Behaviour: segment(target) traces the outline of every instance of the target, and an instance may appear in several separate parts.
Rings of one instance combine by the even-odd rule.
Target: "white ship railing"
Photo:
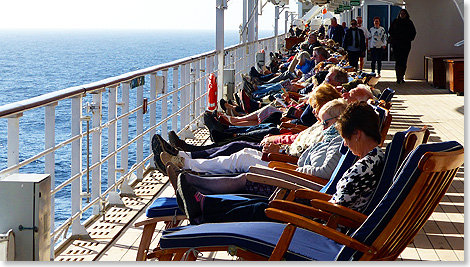
[[[128,73],[89,84],[68,88],[29,99],[0,106],[0,118],[7,119],[7,166],[0,170],[0,177],[20,172],[23,167],[34,166],[34,173],[46,173],[51,175],[51,259],[62,241],[59,239],[62,234],[67,238],[87,235],[84,225],[100,214],[106,205],[119,205],[121,200],[118,193],[131,193],[128,185],[131,180],[142,179],[145,171],[154,167],[151,139],[158,129],[165,139],[170,128],[180,134],[188,134],[197,127],[202,125],[200,119],[206,107],[207,79],[210,73],[217,73],[217,53],[213,51]],[[255,55],[257,51],[264,50],[268,59],[270,51],[275,51],[275,37],[262,39],[246,45],[239,44],[226,48],[224,68],[235,69],[235,84],[238,88],[242,81],[240,74],[248,72],[250,67],[255,64]],[[44,140],[32,140],[36,142],[42,142],[44,149],[35,155],[24,158],[25,150],[20,150],[20,136],[21,131],[27,131],[29,123],[44,124]],[[70,191],[70,217],[56,227],[55,196],[68,187]],[[63,182],[56,186],[56,166],[60,168],[55,155],[65,149],[69,149],[67,157],[70,163],[71,173],[69,177],[60,177]],[[56,121],[56,116],[70,116],[70,138],[58,143],[56,129],[65,128]],[[24,114],[35,112],[44,108],[44,118],[37,116],[25,122],[22,118]],[[86,217],[85,212],[91,209],[91,214]],[[279,43],[283,43],[283,36],[279,36]],[[157,119],[157,108],[161,115]]]

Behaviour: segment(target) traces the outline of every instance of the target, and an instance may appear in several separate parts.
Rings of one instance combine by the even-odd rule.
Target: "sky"
[[[211,29],[215,29],[215,0],[89,0],[0,0],[0,8],[3,12],[0,18],[0,28],[7,29],[26,28],[37,29],[49,28],[72,29]],[[242,10],[243,0],[229,0],[228,8],[225,12],[225,29],[238,29],[242,21]],[[263,14],[259,18],[260,30],[274,30],[274,5],[268,3],[263,10]],[[279,21],[280,32],[284,31],[284,14],[282,14]],[[297,11],[295,0],[290,0],[292,11]]]

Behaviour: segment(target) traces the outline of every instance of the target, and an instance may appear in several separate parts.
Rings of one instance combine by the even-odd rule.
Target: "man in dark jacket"
[[[401,9],[397,18],[393,20],[389,29],[389,43],[391,43],[391,47],[395,58],[396,63],[395,68],[397,80],[397,83],[404,83],[404,76],[406,71],[407,65],[407,61],[409,53],[411,49],[411,43],[414,39],[416,35],[416,30],[413,23],[410,19],[407,10]]]
[[[348,52],[349,65],[353,67],[358,71],[358,65],[359,57],[361,56],[362,52],[366,50],[365,36],[363,31],[357,27],[357,21],[352,18],[350,28],[346,32],[342,45],[344,49]]]
[[[337,23],[337,19],[334,17],[330,19],[331,23],[330,27],[328,31],[328,37],[341,45],[343,42],[343,38],[345,33],[343,27]]]

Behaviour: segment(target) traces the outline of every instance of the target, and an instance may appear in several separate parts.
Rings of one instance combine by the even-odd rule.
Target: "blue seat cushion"
[[[146,216],[150,218],[160,217],[164,216],[183,215],[184,215],[184,212],[179,209],[176,198],[174,197],[161,197],[156,199],[146,211]]]
[[[390,102],[393,97],[395,93],[395,91],[389,88],[388,88],[384,89],[384,90],[379,97],[379,100],[384,100],[386,102]]]
[[[168,234],[164,234],[160,240],[160,246],[162,249],[177,248],[194,248],[208,246],[218,246],[233,245],[259,254],[268,257],[270,256],[284,229],[286,224],[270,222],[238,222],[236,223],[211,223],[194,226]],[[285,255],[285,260],[308,260],[331,261],[335,259],[342,246],[336,242],[310,231],[303,229],[297,229],[295,233],[291,244],[288,251]]]

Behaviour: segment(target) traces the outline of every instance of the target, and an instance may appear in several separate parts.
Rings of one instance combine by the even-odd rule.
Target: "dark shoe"
[[[181,169],[177,167],[174,163],[170,162],[166,164],[166,168],[170,182],[176,192],[177,189],[177,180],[178,176],[182,171]]]
[[[158,134],[154,135],[156,136],[160,144],[160,146],[162,149],[164,151],[174,156],[178,155],[178,153],[179,151],[171,145]]]
[[[184,151],[188,151],[187,148],[187,143],[183,140],[180,139],[176,133],[172,130],[173,131],[168,132],[169,141],[172,146]]]
[[[222,124],[218,121],[215,119],[213,115],[209,115],[208,113],[204,113],[203,117],[204,121],[204,123],[206,126],[210,131],[215,130],[223,132],[224,131],[229,128],[228,127],[228,126]]]
[[[163,151],[163,150],[157,136],[159,135],[154,135],[152,138],[152,148],[154,155],[154,162],[156,167],[158,171],[164,175],[167,175],[165,164],[161,161],[160,155]]]
[[[198,191],[186,181],[184,173],[182,173],[178,175],[177,184],[177,193],[182,200],[184,209],[183,210],[188,218],[192,220],[202,215],[202,211],[201,210],[200,205],[197,201],[195,196]]]
[[[239,97],[238,92],[234,92],[236,93],[233,93],[233,96],[235,100],[238,107],[241,107],[242,105],[241,101]]]
[[[242,75],[243,85],[243,89],[247,90],[250,94],[255,91],[256,91],[256,90],[253,84],[249,81],[247,77],[243,76]]]
[[[249,75],[252,77],[258,77],[262,75],[256,70],[256,68],[254,66],[252,66],[249,72]]]
[[[224,112],[227,112],[225,105],[225,103],[226,103],[228,102],[224,100],[226,99],[221,98],[219,101],[219,104],[221,108]]]

